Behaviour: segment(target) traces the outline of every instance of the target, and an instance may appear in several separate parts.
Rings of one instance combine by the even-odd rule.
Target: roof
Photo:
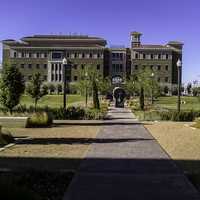
[[[20,40],[25,41],[33,41],[36,40],[34,41],[42,40],[40,41],[49,40],[104,40],[103,38],[97,37],[93,37],[86,35],[35,35],[31,36],[24,37]]]
[[[54,47],[64,47],[69,46],[74,47],[72,46],[83,47],[105,47],[107,43],[105,39],[98,37],[92,37],[85,35],[32,35],[34,36],[29,36],[21,38],[21,40],[19,41],[8,39],[10,40],[3,40],[3,43],[9,45],[9,46],[13,46],[20,47],[18,46],[25,47],[39,47],[37,46],[43,47],[47,46]]]
[[[134,31],[130,33],[132,34],[130,35],[142,35],[142,33],[136,31]]]
[[[161,50],[159,49],[167,50],[165,49],[169,50],[172,48],[165,46],[167,45],[154,45],[148,44],[144,45],[146,44],[142,45],[144,44],[141,45],[137,47],[134,47],[134,49],[158,49]]]

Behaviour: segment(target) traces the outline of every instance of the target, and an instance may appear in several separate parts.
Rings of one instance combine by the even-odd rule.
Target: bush
[[[0,125],[0,145],[6,145],[10,143],[13,143],[15,141],[10,132],[4,132],[6,131],[2,132],[1,127]]]
[[[178,121],[193,121],[195,118],[200,116],[200,111],[192,111],[194,110],[188,111],[182,111],[178,112],[174,110],[169,111],[161,112],[160,113],[161,120],[165,120]]]
[[[101,110],[96,109],[92,108],[93,109],[87,109],[86,112],[85,119],[90,120],[97,120],[105,118],[104,117],[103,111],[102,113]]]
[[[51,116],[52,115],[46,112],[36,112],[38,113],[34,113],[31,117],[28,118],[27,123],[27,127],[30,128],[44,127],[48,127],[52,124],[53,120]]]

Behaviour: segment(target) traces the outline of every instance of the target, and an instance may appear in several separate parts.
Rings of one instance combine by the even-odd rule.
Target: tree
[[[1,104],[9,110],[10,114],[14,113],[13,112],[13,108],[17,105],[19,104],[21,95],[23,94],[25,89],[25,85],[22,74],[20,72],[16,67],[10,64],[5,64],[3,68],[3,69],[0,82],[0,100]]]
[[[111,82],[110,78],[108,77],[105,78],[99,77],[98,82],[98,87],[101,94],[104,95],[108,94],[108,93],[110,90],[112,85]]]
[[[97,83],[96,79],[93,79],[93,84],[92,82],[93,90],[93,105],[95,109],[100,109],[100,105],[98,95],[98,90]]]
[[[190,95],[192,92],[192,85],[193,84],[189,83],[187,85],[186,91],[187,90],[188,95]]]
[[[78,83],[77,82],[77,87],[81,94],[86,96],[85,100],[86,98],[86,106],[87,104],[87,99],[89,93],[89,95],[92,94],[93,96],[93,104],[94,108],[98,109],[100,108],[98,95],[100,87],[100,83],[102,79],[99,73],[93,65],[86,65],[84,69],[80,71],[79,78],[80,76]]]
[[[138,73],[136,77],[135,78],[135,85],[136,89],[138,92],[140,96],[140,107],[143,111],[144,107],[145,96],[146,97],[150,97],[152,98],[158,95],[159,87],[159,86],[154,77],[154,75],[152,78],[152,71],[148,69],[141,69]]]
[[[58,83],[56,86],[58,96],[62,91],[62,87],[63,88],[62,84]]]
[[[27,95],[28,93],[34,100],[35,112],[36,110],[37,104],[40,99],[44,96],[48,94],[48,87],[46,85],[42,85],[42,81],[40,77],[40,73],[35,73],[37,74],[34,74],[31,80],[28,84],[26,88]]]
[[[55,85],[53,83],[49,83],[48,86],[49,93],[51,94],[55,92]]]

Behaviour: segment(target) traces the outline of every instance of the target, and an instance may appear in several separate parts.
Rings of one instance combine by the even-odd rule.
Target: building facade
[[[126,78],[133,74],[137,74],[140,69],[148,68],[151,69],[154,74],[157,81],[161,86],[166,87],[171,91],[177,84],[178,75],[176,63],[178,59],[182,59],[182,50],[183,44],[179,42],[170,42],[165,45],[146,45],[141,43],[141,33],[137,32],[131,32],[131,42],[130,47],[124,48],[120,47],[110,48],[107,47],[107,42],[104,38],[95,37],[70,35],[37,35],[23,38],[19,41],[11,40],[3,40],[3,64],[8,62],[20,69],[24,77],[25,81],[29,81],[35,72],[40,72],[42,79],[46,82],[59,83],[63,83],[63,70],[62,59],[65,58],[71,62],[72,66],[67,72],[67,76],[66,79],[70,82],[77,82],[80,78],[80,72],[88,66],[94,67],[102,77],[110,77],[114,85],[116,82],[125,82]]]

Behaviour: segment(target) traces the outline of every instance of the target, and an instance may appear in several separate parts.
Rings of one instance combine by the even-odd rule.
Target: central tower
[[[131,48],[138,47],[142,44],[141,43],[140,39],[142,35],[143,34],[135,31],[133,32],[131,32]]]

